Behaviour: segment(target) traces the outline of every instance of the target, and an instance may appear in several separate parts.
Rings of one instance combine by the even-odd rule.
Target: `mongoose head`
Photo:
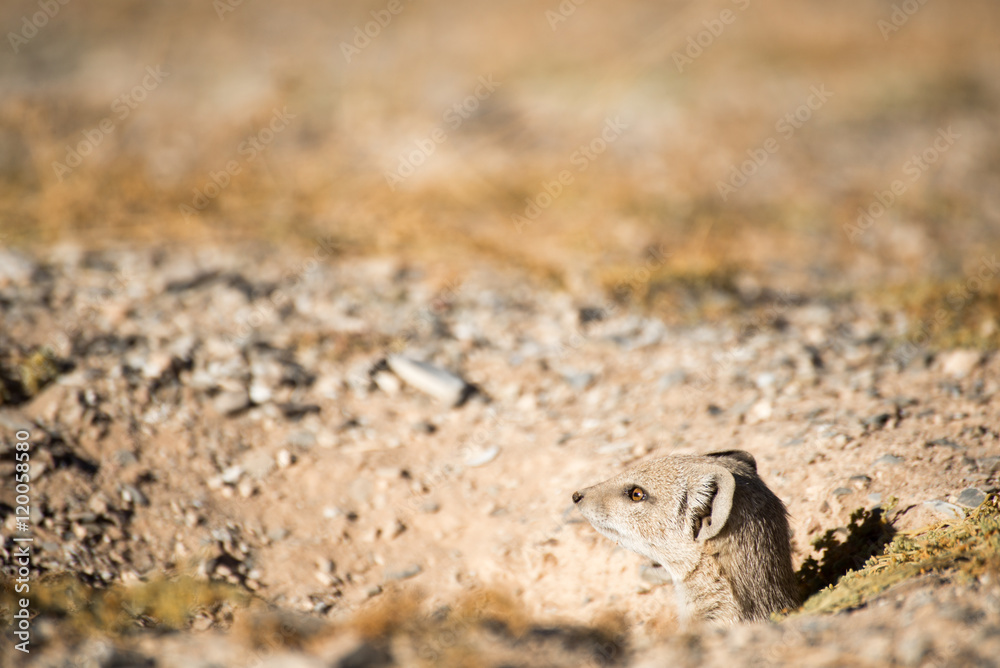
[[[574,493],[572,498],[586,519],[602,534],[630,550],[658,562],[670,572],[682,595],[733,599],[709,606],[705,616],[736,619],[761,619],[773,611],[794,605],[795,585],[791,567],[787,515],[783,505],[757,475],[755,458],[745,451],[728,451],[699,456],[673,456],[648,461],[608,480]]]

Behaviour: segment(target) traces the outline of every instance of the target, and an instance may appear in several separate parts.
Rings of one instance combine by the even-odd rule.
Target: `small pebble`
[[[954,350],[941,355],[939,359],[942,371],[957,379],[963,378],[970,374],[979,364],[982,359],[982,355],[979,351],[973,350]]]
[[[467,456],[465,462],[468,467],[478,467],[489,463],[497,457],[500,451],[499,446],[493,445],[477,450],[471,451]]]
[[[657,384],[662,391],[682,384],[687,380],[687,374],[682,370],[676,369],[661,376]]]
[[[220,478],[223,483],[231,485],[235,485],[241,478],[244,472],[243,466],[237,465],[232,465],[222,471]]]
[[[949,439],[945,438],[939,438],[933,440],[927,441],[925,444],[926,447],[932,447],[936,446],[947,447],[955,450],[959,450],[963,447],[955,442]]]
[[[121,495],[124,502],[142,506],[149,506],[149,499],[137,488],[134,485],[126,484],[121,487]]]
[[[583,391],[590,387],[595,381],[597,377],[596,374],[589,372],[569,371],[562,374],[563,380],[574,389],[578,391]]]
[[[237,490],[241,497],[248,498],[253,495],[256,491],[255,485],[251,479],[247,478],[241,480],[237,486]]]
[[[873,430],[879,430],[885,427],[891,418],[892,416],[888,413],[882,413],[877,415],[862,419],[861,422],[864,427]]]
[[[284,540],[289,534],[288,530],[282,527],[278,527],[268,530],[266,535],[269,539],[276,542]]]
[[[288,445],[304,449],[308,449],[316,445],[319,439],[316,434],[308,430],[300,430],[290,433],[285,441]]]
[[[956,499],[956,503],[967,508],[976,508],[985,500],[987,495],[983,490],[976,488],[967,488],[960,493]]]
[[[256,479],[261,480],[271,473],[275,466],[275,462],[271,455],[262,449],[258,449],[250,452],[241,459],[241,466],[246,474]]]
[[[413,427],[414,432],[421,434],[425,434],[429,435],[434,433],[437,431],[437,427],[433,424],[428,421],[424,420],[414,424]]]
[[[249,406],[250,400],[246,391],[240,390],[235,390],[231,391],[223,391],[216,396],[213,401],[213,406],[218,413],[229,416],[237,413]]]
[[[953,520],[961,520],[965,518],[965,513],[962,508],[954,504],[938,500],[932,500],[923,502],[923,505],[938,514]]]
[[[273,395],[269,387],[262,383],[255,382],[250,386],[249,393],[250,400],[255,404],[262,404],[270,401]]]
[[[769,420],[773,413],[773,406],[771,402],[767,400],[761,400],[753,405],[747,414],[746,419],[747,424],[757,424]]]
[[[861,474],[849,477],[848,483],[856,489],[860,490],[865,489],[871,484],[872,480],[869,476]]]
[[[375,373],[373,379],[377,387],[388,395],[393,396],[397,395],[401,389],[401,383],[399,377],[386,371]]]
[[[387,365],[396,375],[408,384],[436,398],[446,404],[458,407],[474,392],[474,388],[460,377],[450,372],[430,364],[399,355],[390,355],[387,359]]]
[[[606,316],[606,313],[604,309],[600,307],[581,307],[578,312],[578,320],[581,325],[604,320]]]
[[[156,379],[161,377],[170,367],[172,363],[172,357],[169,353],[162,351],[153,352],[142,368],[142,374],[147,379]]]
[[[429,501],[424,503],[419,507],[419,511],[423,513],[430,514],[436,513],[441,509],[438,503],[431,501]]]
[[[114,458],[118,465],[124,468],[138,463],[138,459],[134,453],[126,450],[120,450],[114,453]]]
[[[394,580],[401,580],[411,578],[421,573],[423,568],[418,564],[414,564],[400,570],[396,570],[386,571],[385,576],[385,580],[389,581]]]

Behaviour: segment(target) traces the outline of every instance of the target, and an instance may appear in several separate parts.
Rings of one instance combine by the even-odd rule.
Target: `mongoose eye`
[[[646,499],[646,494],[644,490],[639,487],[633,487],[629,494],[630,497],[633,502],[640,502]]]

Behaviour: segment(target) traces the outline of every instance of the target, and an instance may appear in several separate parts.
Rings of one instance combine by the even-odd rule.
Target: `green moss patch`
[[[918,531],[897,534],[882,553],[869,557],[861,568],[848,572],[833,585],[823,589],[808,599],[803,606],[802,612],[834,613],[860,607],[894,585],[924,573],[945,573],[954,581],[971,581],[984,573],[1000,571],[1000,495],[994,493],[961,522],[941,524]]]
[[[225,605],[246,605],[249,601],[247,594],[231,585],[188,577],[162,578],[127,586],[118,585],[103,589],[87,586],[71,574],[47,577],[31,586],[30,596],[32,613],[51,619],[62,619],[81,636],[89,636],[96,632],[117,636],[136,628],[181,629],[198,613],[217,615]],[[14,588],[4,581],[0,601],[0,625],[10,624],[15,599]]]

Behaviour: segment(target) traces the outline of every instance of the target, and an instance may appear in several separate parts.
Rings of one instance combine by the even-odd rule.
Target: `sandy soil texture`
[[[993,666],[1000,655],[1000,357],[1000,44],[996,1],[836,3],[531,0],[287,0],[281,4],[230,0],[12,0],[0,3],[0,550],[0,666],[303,666]],[[600,536],[579,514],[570,495],[650,457],[725,449],[750,450],[766,483],[787,504],[804,606],[763,624],[720,629],[678,621],[673,586],[662,570]],[[15,649],[22,623],[33,652]]]
[[[770,624],[720,629],[678,626],[670,585],[652,565],[601,537],[575,512],[570,494],[648,456],[738,448],[754,453],[762,476],[790,509],[797,567],[823,532],[847,525],[854,509],[882,507],[897,532],[958,520],[999,485],[998,358],[969,349],[932,353],[915,341],[891,345],[910,325],[863,303],[776,295],[756,319],[712,325],[668,326],[596,291],[560,292],[486,265],[457,279],[431,266],[335,257],[320,245],[305,254],[259,247],[101,251],[61,246],[44,259],[6,252],[2,282],[0,465],[4,535],[14,535],[14,434],[30,431],[33,563],[36,586],[66,591],[60,572],[96,589],[60,609],[56,594],[32,625],[36,665],[279,666],[474,665],[991,665],[1000,650],[1000,583],[994,566],[973,574],[946,567],[908,578],[851,612],[807,612]],[[410,386],[380,363],[398,353],[458,374],[476,389],[460,406],[447,405]],[[184,609],[173,631],[166,612],[129,595],[181,574],[193,579],[172,593]],[[109,620],[92,611],[101,591],[122,595]],[[14,543],[7,539],[1,553],[6,574],[13,574]],[[211,582],[233,585],[203,598]]]

